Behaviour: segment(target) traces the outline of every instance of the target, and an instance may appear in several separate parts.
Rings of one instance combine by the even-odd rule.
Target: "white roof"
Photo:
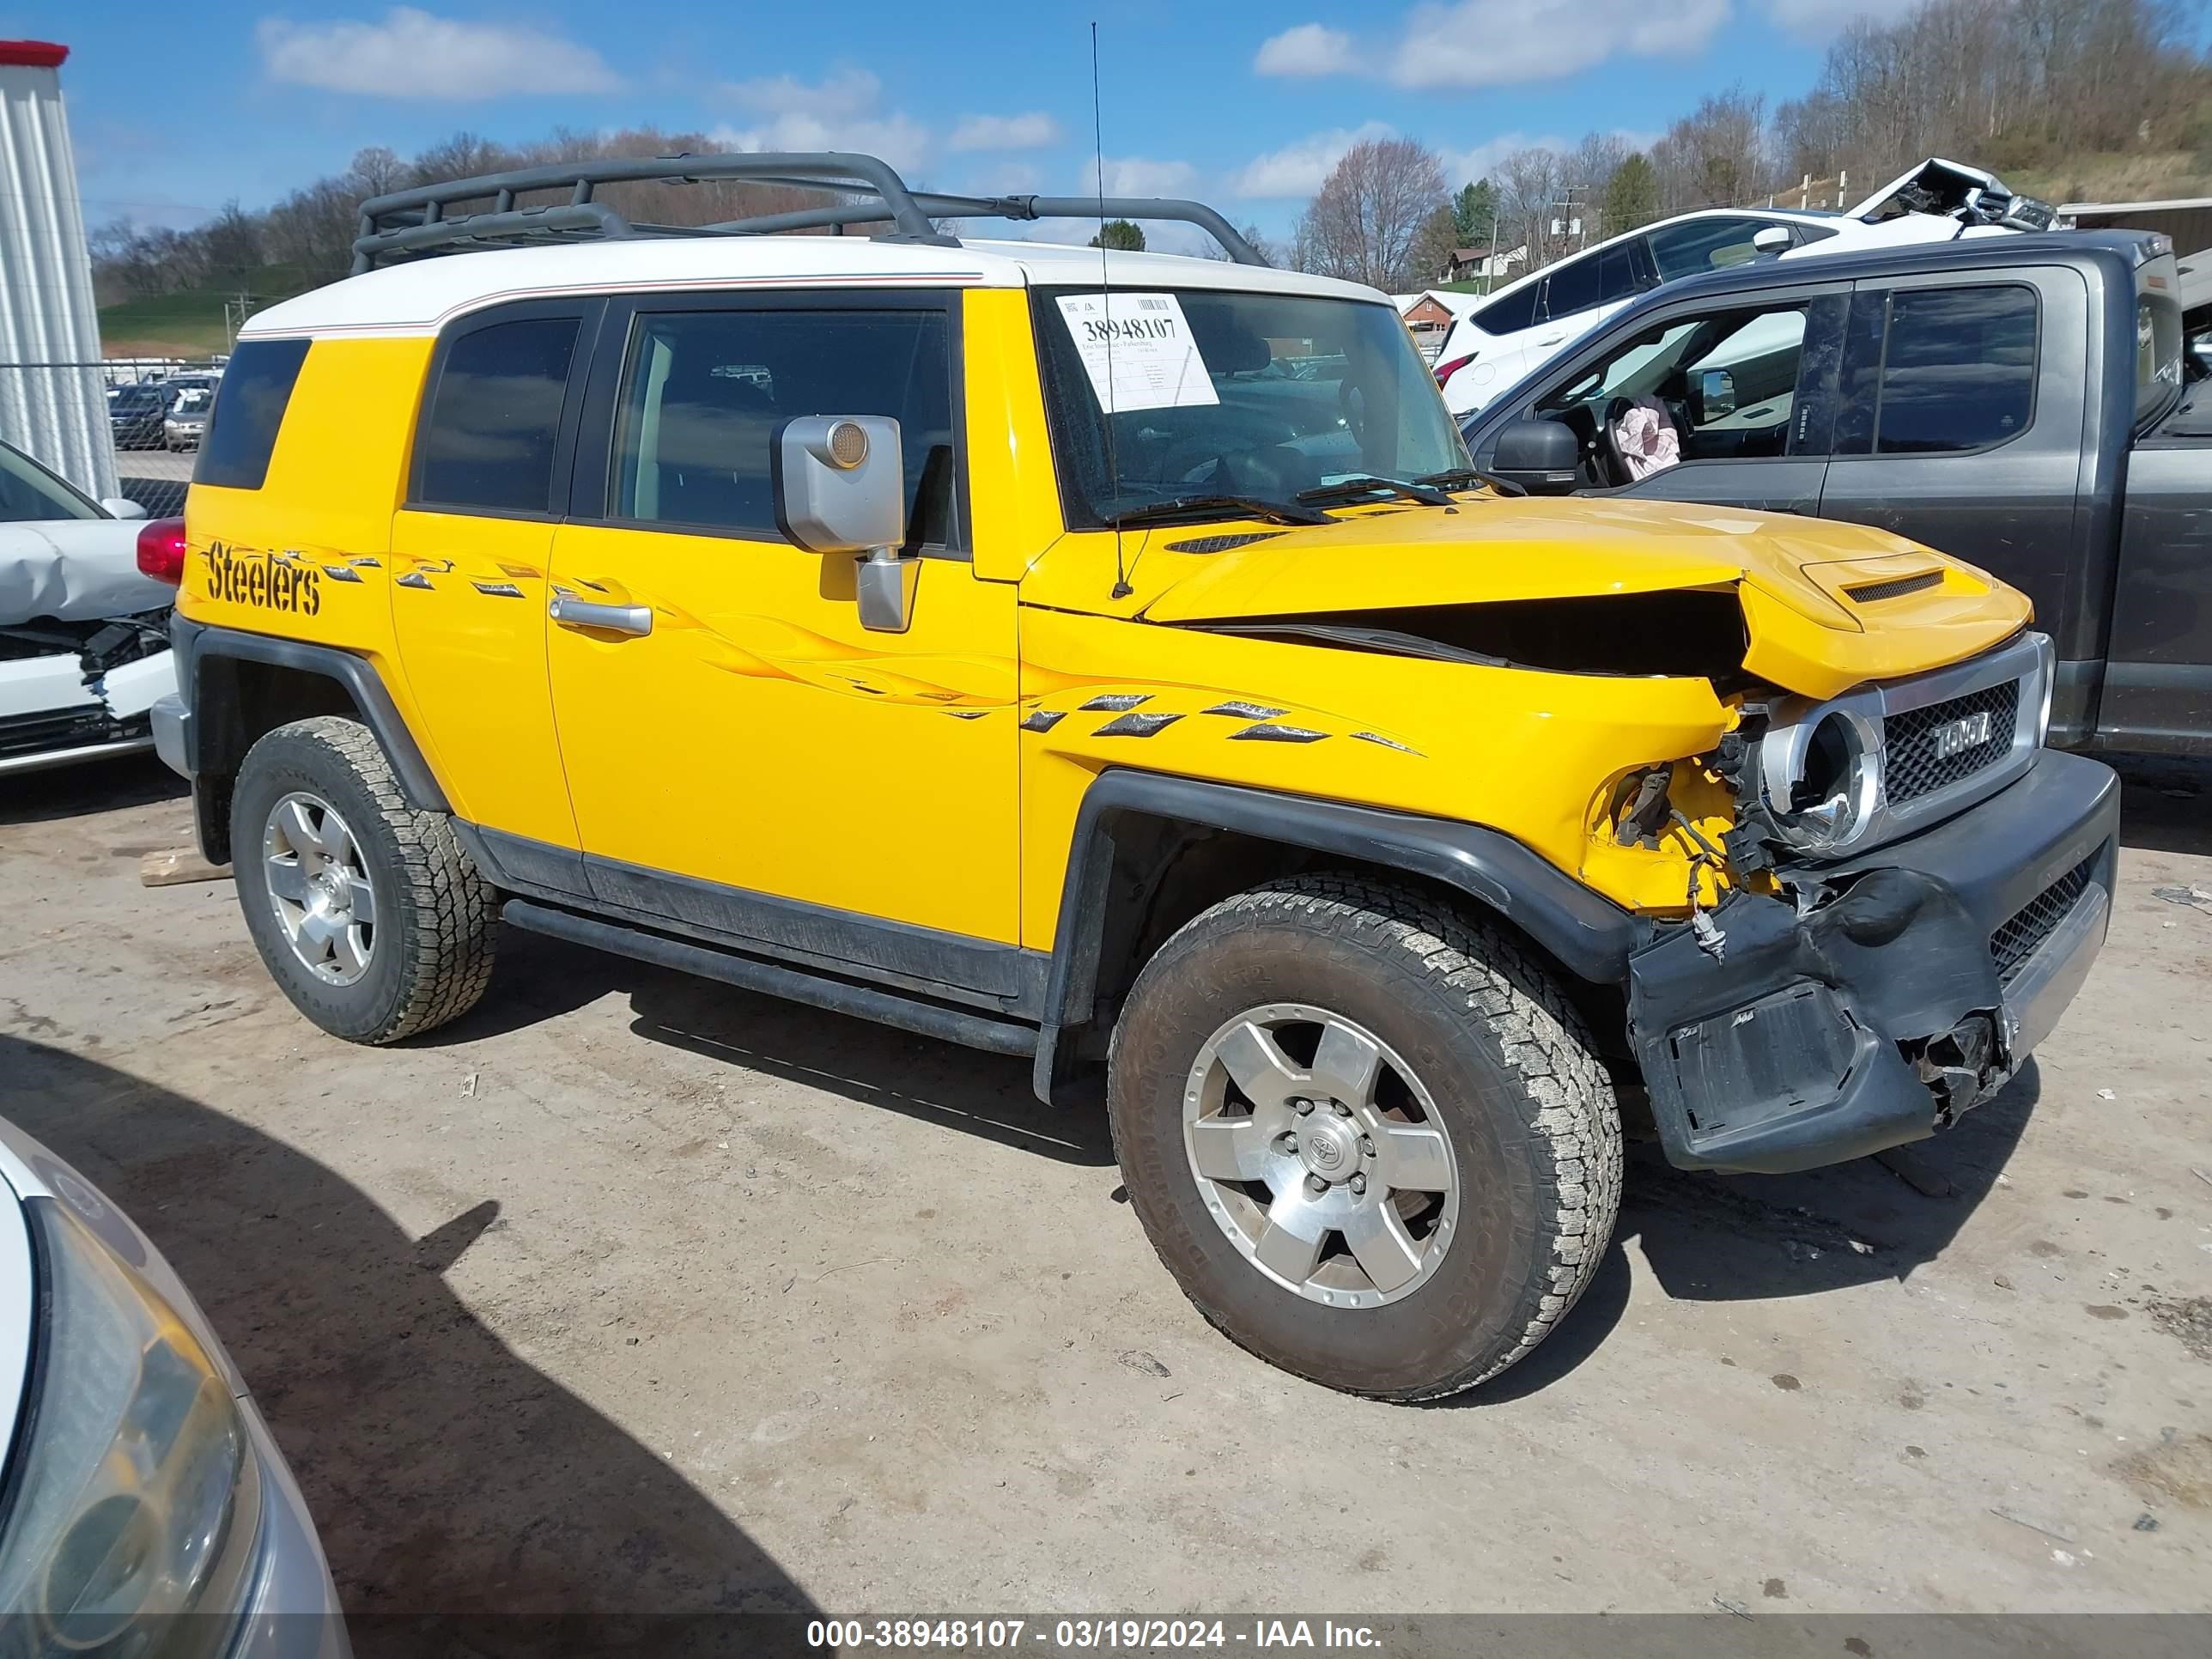
[[[1097,285],[1102,276],[1115,288],[1206,288],[1328,295],[1387,303],[1378,291],[1332,279],[1204,258],[1019,241],[966,241],[951,247],[831,236],[730,236],[708,238],[641,238],[562,246],[485,250],[415,260],[340,281],[257,313],[240,331],[241,340],[274,336],[428,335],[456,316],[503,301],[556,295],[762,287],[997,287]]]

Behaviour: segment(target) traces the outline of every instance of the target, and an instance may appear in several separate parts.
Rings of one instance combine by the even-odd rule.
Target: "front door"
[[[830,957],[875,952],[883,921],[1003,945],[1018,939],[1015,587],[976,579],[968,561],[956,293],[658,297],[610,306],[595,369],[572,517],[556,534],[553,593],[600,608],[550,625],[547,653],[562,752],[593,890],[606,902],[727,933],[756,933]],[[890,635],[862,628],[854,599],[854,558],[805,551],[778,533],[770,465],[778,428],[794,416],[884,415],[899,420],[908,491],[909,553],[921,561],[909,631]]]

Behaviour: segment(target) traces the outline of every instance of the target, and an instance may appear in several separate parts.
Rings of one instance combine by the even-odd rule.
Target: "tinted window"
[[[1757,253],[1752,240],[1765,222],[1743,216],[1695,220],[1656,228],[1648,234],[1647,241],[1662,283],[1747,261]]]
[[[0,444],[0,522],[27,522],[100,518],[100,509],[27,457],[3,444]]]
[[[1631,244],[1623,243],[1561,264],[1551,272],[1546,293],[1547,318],[1557,320],[1604,305],[1625,301],[1634,297],[1638,291]]]
[[[1498,336],[1528,328],[1534,325],[1540,282],[1529,281],[1527,285],[1474,313],[1472,320],[1486,332]]]
[[[937,310],[729,310],[641,316],[629,349],[613,465],[615,518],[735,531],[763,538],[778,538],[772,480],[775,433],[794,416],[837,414],[890,416],[899,421],[908,495],[909,545],[961,545],[957,526],[956,453],[947,318]]]
[[[311,343],[303,339],[241,342],[232,356],[222,376],[193,473],[194,483],[228,488],[258,490],[264,482],[283,418]]]
[[[1546,282],[1546,313],[1549,319],[1562,319],[1600,305],[1599,256],[1589,255],[1565,262],[1553,268]]]
[[[2004,441],[2026,429],[2032,410],[2035,368],[2037,302],[2033,291],[2019,286],[1900,290],[1892,295],[1876,421],[1877,453],[1933,453],[1974,449]]]
[[[417,443],[415,500],[424,504],[498,512],[543,513],[550,511],[555,456],[569,369],[574,356],[580,324],[576,318],[535,318],[478,327],[453,339],[446,351]]]

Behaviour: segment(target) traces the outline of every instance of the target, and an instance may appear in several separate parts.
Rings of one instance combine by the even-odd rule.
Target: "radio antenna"
[[[1110,307],[1110,279],[1103,146],[1103,116],[1100,93],[1098,26],[1095,19],[1091,24],[1091,50],[1093,76],[1094,137],[1098,225],[1097,242],[1101,253],[1101,302],[1104,312],[1106,385],[1103,415],[1105,446],[1109,474],[1109,499],[1118,499],[1120,489],[1115,423],[1115,381],[1113,369],[1114,329]],[[1133,591],[1128,582],[1123,560],[1123,530],[1118,521],[1114,525],[1115,580],[1110,596],[1117,600],[1129,597]]]

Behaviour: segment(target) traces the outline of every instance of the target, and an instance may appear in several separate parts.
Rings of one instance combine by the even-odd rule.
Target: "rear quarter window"
[[[194,483],[250,490],[262,487],[285,412],[311,343],[304,338],[242,342],[234,352],[220,383],[193,473]]]

